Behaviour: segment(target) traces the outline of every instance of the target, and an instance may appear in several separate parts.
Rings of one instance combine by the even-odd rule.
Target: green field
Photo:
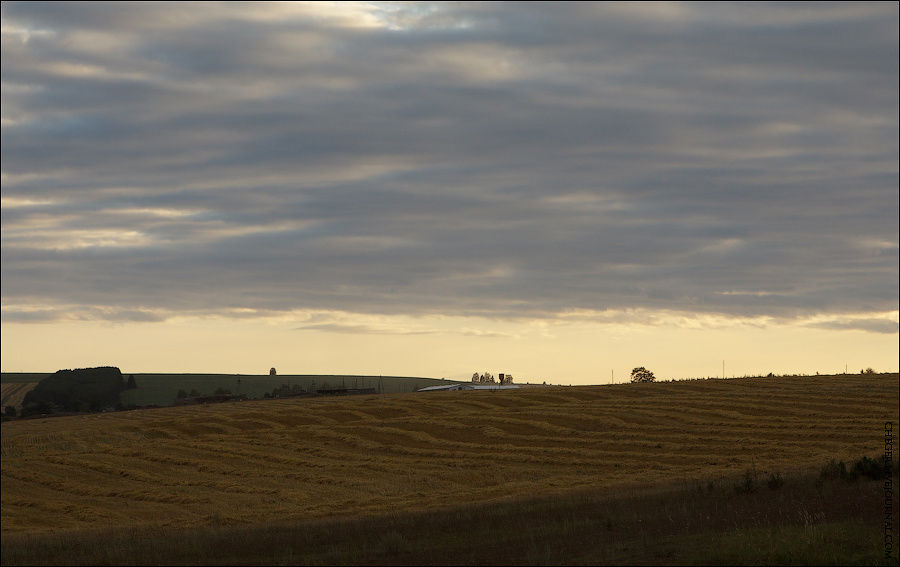
[[[45,373],[3,373],[0,379],[0,409],[4,409],[11,406],[17,410],[21,409],[25,395],[36,386],[39,381],[50,375]]]
[[[139,388],[122,392],[121,401],[124,406],[168,406],[174,403],[179,390],[189,393],[194,389],[201,395],[210,395],[220,388],[235,394],[242,394],[252,399],[259,399],[282,385],[297,386],[305,392],[313,392],[318,389],[335,389],[344,388],[353,389],[372,388],[378,393],[409,393],[425,387],[452,383],[456,381],[419,377],[338,375],[273,375],[219,374],[159,374],[137,373],[124,376],[134,376]],[[50,375],[49,373],[2,373],[2,384],[9,386],[16,384],[33,384]]]
[[[123,392],[121,398],[123,404],[127,406],[169,405],[173,403],[179,390],[190,391],[195,390],[202,395],[212,394],[220,387],[234,394],[243,394],[251,398],[258,399],[284,384],[290,387],[297,385],[304,391],[313,392],[318,389],[354,388],[372,388],[381,393],[403,393],[442,383],[441,380],[416,377],[334,375],[279,375],[175,374],[135,374],[135,379],[139,388]]]
[[[7,383],[36,383],[52,373],[15,373],[3,372],[0,376],[0,383],[6,384]]]

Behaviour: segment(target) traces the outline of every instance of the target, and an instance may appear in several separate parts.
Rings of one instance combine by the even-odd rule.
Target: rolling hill
[[[665,485],[714,483],[751,471],[761,476],[815,470],[831,459],[850,461],[865,455],[880,457],[884,449],[884,423],[898,423],[898,375],[734,379],[603,386],[532,388],[499,392],[445,392],[250,401],[6,422],[2,429],[2,528],[5,548],[14,536],[116,528],[140,529],[262,525],[271,522],[300,522],[391,513],[413,513],[589,490],[596,494],[621,495]]]

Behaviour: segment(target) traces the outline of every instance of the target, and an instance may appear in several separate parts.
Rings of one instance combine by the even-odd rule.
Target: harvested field
[[[447,506],[593,489],[618,494],[671,482],[700,482],[738,475],[751,468],[761,473],[812,470],[833,458],[846,460],[882,455],[884,422],[898,423],[898,387],[895,375],[739,379],[581,387],[528,388],[498,392],[448,392],[240,402],[6,422],[2,428],[2,534],[130,526],[216,526],[355,516],[392,511],[432,510]]]
[[[18,411],[21,408],[26,394],[36,386],[38,382],[15,382],[11,383],[4,383],[0,384],[0,409],[9,406],[15,407]]]

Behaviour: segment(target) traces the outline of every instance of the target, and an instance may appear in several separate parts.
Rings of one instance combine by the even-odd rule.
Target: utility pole
[[[725,376],[725,360],[723,360],[722,363],[722,377],[724,380]]]

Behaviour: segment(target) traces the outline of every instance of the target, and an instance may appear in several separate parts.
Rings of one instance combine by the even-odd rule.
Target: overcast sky
[[[239,325],[246,319],[284,320],[284,333],[413,335],[419,333],[502,334],[498,327],[436,329],[428,317],[550,325],[575,318],[602,324],[649,324],[676,313],[682,320],[739,320],[869,335],[898,342],[898,3],[402,3],[2,3],[2,335],[66,322],[160,325],[186,315]],[[896,345],[887,360],[897,366]]]

